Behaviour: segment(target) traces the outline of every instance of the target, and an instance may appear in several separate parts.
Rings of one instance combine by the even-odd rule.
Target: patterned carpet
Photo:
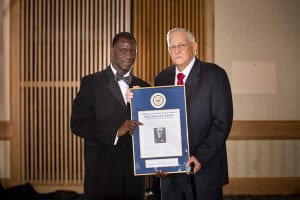
[[[224,200],[300,200],[300,195],[237,195],[231,196],[233,195],[229,195],[225,196]]]
[[[27,183],[28,184],[21,185],[6,189],[2,187],[1,182],[0,183],[0,199],[3,200],[82,200],[82,194],[79,194],[73,191],[65,191],[63,190],[45,194],[38,193],[31,185]],[[225,195],[224,200],[300,200],[300,194],[296,195]],[[161,200],[152,194],[147,193],[147,200]]]
[[[224,200],[300,200],[300,194],[296,195],[226,195],[224,196]],[[148,195],[147,198],[147,200],[160,200],[159,198],[154,196],[155,195]]]

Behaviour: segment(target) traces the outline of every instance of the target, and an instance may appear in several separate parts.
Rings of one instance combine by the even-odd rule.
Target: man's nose
[[[129,59],[134,58],[135,58],[135,54],[129,51],[125,51],[127,52],[124,54],[125,57]]]

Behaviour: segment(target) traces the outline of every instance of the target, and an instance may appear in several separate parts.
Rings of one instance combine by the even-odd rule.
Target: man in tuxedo
[[[209,200],[219,200],[223,199],[223,185],[228,184],[228,169],[227,164],[226,141],[232,126],[233,113],[232,96],[229,81],[225,71],[220,67],[215,64],[203,62],[196,58],[197,44],[192,33],[187,30],[179,28],[176,28],[169,31],[167,35],[167,39],[169,54],[173,63],[173,65],[160,72],[155,79],[155,86],[160,86],[181,84],[185,84],[189,140],[190,156],[185,165],[189,166],[194,162],[194,177],[198,199]],[[191,182],[187,174],[170,174],[162,172],[157,172],[156,176],[161,178],[161,195],[162,200],[184,200],[193,199],[193,193],[191,187]]]
[[[137,49],[136,40],[132,34],[127,32],[121,32],[115,36],[112,42],[111,55],[111,64],[104,70],[84,77],[81,81],[80,90],[73,102],[71,118],[71,128],[73,133],[85,139],[85,165],[84,200],[109,200],[113,199],[124,200],[144,200],[145,196],[145,178],[142,176],[134,176],[133,168],[132,135],[136,126],[142,124],[130,119],[130,113],[125,98],[125,93],[131,85],[137,85],[141,87],[151,86],[149,84],[131,74],[133,64],[135,63]]]

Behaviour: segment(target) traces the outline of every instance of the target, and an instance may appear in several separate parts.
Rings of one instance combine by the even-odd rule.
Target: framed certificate
[[[181,173],[187,171],[185,164],[189,157],[188,133],[186,111],[185,90],[184,86],[165,86],[163,87],[152,87],[132,89],[134,96],[131,105],[131,112],[132,120],[138,121],[143,123],[143,125],[138,126],[135,130],[133,137],[134,170],[135,175],[142,175],[153,174],[158,171],[173,173]]]

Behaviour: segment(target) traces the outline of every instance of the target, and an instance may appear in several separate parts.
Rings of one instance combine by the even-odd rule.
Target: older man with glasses
[[[169,31],[167,35],[168,50],[173,64],[158,74],[155,80],[155,86],[176,85],[185,85],[186,91],[187,116],[189,137],[190,157],[186,162],[186,166],[193,166],[194,170],[193,172],[194,176],[192,180],[187,174],[170,174],[162,172],[157,172],[156,176],[161,178],[161,200],[187,200],[191,199],[216,200],[223,200],[223,186],[228,183],[228,169],[227,164],[226,141],[232,126],[233,112],[232,96],[229,81],[225,71],[220,67],[215,64],[200,61],[196,56],[197,46],[194,35],[190,31],[180,28],[176,28]],[[191,180],[195,182],[194,186]]]

